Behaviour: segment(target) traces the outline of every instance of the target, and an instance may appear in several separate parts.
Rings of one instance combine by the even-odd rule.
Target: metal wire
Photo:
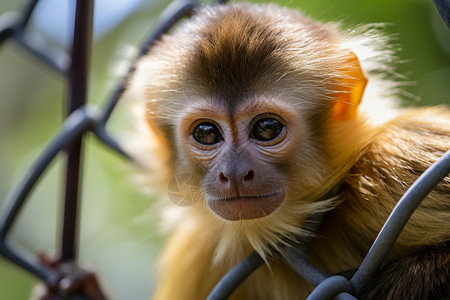
[[[75,261],[77,250],[77,216],[80,168],[82,164],[81,154],[83,145],[82,138],[88,132],[93,132],[99,140],[121,155],[130,158],[106,129],[107,122],[124,90],[129,78],[135,70],[135,62],[130,68],[127,74],[115,88],[103,109],[86,105],[88,71],[92,30],[93,0],[76,1],[74,34],[71,52],[49,52],[45,46],[25,37],[24,33],[38,0],[30,0],[24,7],[21,14],[9,13],[0,16],[0,45],[7,40],[14,41],[46,65],[66,78],[69,83],[69,92],[67,96],[67,117],[59,132],[25,174],[14,190],[8,196],[0,213],[0,255],[44,281],[48,286],[53,286],[61,279],[61,275],[44,267],[24,249],[14,247],[8,243],[8,234],[28,196],[45,171],[60,151],[67,151],[65,207],[61,249],[63,261]],[[383,262],[413,212],[425,197],[450,171],[450,150],[416,181],[397,204],[353,278],[349,280],[341,276],[322,274],[306,257],[304,249],[307,249],[308,241],[288,249],[285,256],[281,258],[309,283],[316,287],[307,299],[325,299],[333,297],[337,299],[354,299],[363,284]],[[194,0],[174,0],[160,16],[157,27],[141,47],[135,61],[147,53],[157,40],[182,18],[192,15],[199,4]],[[253,253],[227,273],[209,295],[208,300],[227,299],[239,285],[255,270],[265,262],[257,253]],[[224,4],[226,0],[217,0],[215,4]],[[319,224],[319,220],[312,220],[312,224]],[[83,296],[76,295],[76,299],[83,299]]]
[[[399,201],[388,218],[358,270],[350,281],[357,294],[360,290],[363,282],[369,279],[374,272],[379,268],[387,256],[390,250],[411,216],[416,209],[427,195],[450,171],[450,151],[447,151],[444,155],[421,175],[407,191]]]

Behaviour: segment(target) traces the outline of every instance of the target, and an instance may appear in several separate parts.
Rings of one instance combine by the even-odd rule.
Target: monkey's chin
[[[213,197],[207,197],[207,202],[210,209],[216,214],[222,218],[231,221],[248,220],[261,218],[269,215],[275,211],[280,206],[284,200],[286,195],[285,191],[280,190],[270,193],[252,196],[238,196],[225,198]]]

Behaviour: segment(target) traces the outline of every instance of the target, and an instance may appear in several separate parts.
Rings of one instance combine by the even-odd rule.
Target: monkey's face
[[[139,62],[129,88],[134,96],[145,104],[147,122],[166,147],[171,156],[169,166],[173,174],[189,172],[201,187],[207,206],[220,217],[232,221],[265,218],[271,225],[275,219],[298,224],[299,216],[308,215],[310,204],[323,194],[326,174],[331,170],[327,162],[330,157],[339,157],[339,152],[328,149],[327,134],[330,128],[337,127],[355,117],[366,81],[355,53],[338,45],[340,38],[336,36],[334,27],[329,28],[292,12],[259,8],[245,9],[239,6],[220,6],[213,9],[205,9],[172,35],[166,36]]]
[[[240,220],[260,218],[268,215],[275,211],[285,200],[287,192],[287,180],[286,167],[291,152],[299,137],[299,123],[298,116],[285,107],[281,107],[263,97],[253,99],[246,101],[234,108],[226,107],[224,102],[222,106],[219,101],[204,101],[200,104],[195,105],[184,114],[179,123],[180,141],[188,157],[200,167],[203,178],[202,182],[206,203],[215,214],[227,220]]]

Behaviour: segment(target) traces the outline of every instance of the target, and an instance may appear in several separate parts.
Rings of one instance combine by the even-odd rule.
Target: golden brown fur
[[[236,115],[248,111],[248,103],[257,103],[255,110],[265,106],[294,113],[302,139],[291,142],[296,146],[280,149],[280,163],[288,175],[288,196],[278,209],[266,217],[251,220],[227,221],[214,214],[206,205],[204,199],[194,197],[191,207],[179,207],[168,204],[166,215],[174,233],[169,240],[161,260],[161,272],[155,299],[204,299],[229,268],[255,249],[266,259],[275,251],[282,251],[283,243],[293,243],[300,237],[312,234],[302,226],[307,216],[317,213],[328,212],[308,251],[310,260],[325,272],[338,273],[357,268],[397,201],[420,174],[450,148],[450,111],[444,107],[404,110],[392,108],[395,97],[384,92],[396,84],[384,80],[380,73],[388,68],[380,62],[390,54],[389,50],[376,49],[374,40],[386,42],[370,29],[357,36],[338,32],[336,26],[317,23],[295,12],[268,5],[262,6],[237,4],[203,9],[174,34],[166,37],[140,61],[128,89],[128,97],[135,101],[145,131],[149,129],[158,139],[149,139],[149,133],[138,137],[139,159],[167,182],[178,173],[193,172],[196,186],[201,187],[202,169],[181,141],[180,122],[191,112],[217,108],[218,113]],[[450,180],[448,176],[427,198],[413,215],[397,242],[391,256],[408,255],[423,246],[438,245],[450,240]],[[233,295],[232,299],[297,299],[306,297],[312,289],[283,263],[272,261],[269,267],[262,267],[246,280]],[[333,188],[339,189],[335,197],[320,201]],[[365,76],[369,79],[360,107],[358,98],[365,84]],[[448,244],[438,249],[445,259]],[[143,177],[148,185],[154,180]],[[337,108],[337,103],[344,103],[344,108]],[[361,91],[355,91],[359,83]]]

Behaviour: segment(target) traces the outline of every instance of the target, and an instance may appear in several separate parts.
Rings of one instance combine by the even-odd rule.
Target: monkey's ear
[[[366,77],[364,75],[357,56],[352,52],[350,52],[348,60],[345,66],[341,71],[343,75],[340,80],[340,84],[337,91],[333,94],[335,101],[333,108],[333,119],[336,121],[345,121],[354,119],[357,113],[358,107],[361,101],[367,81]]]

